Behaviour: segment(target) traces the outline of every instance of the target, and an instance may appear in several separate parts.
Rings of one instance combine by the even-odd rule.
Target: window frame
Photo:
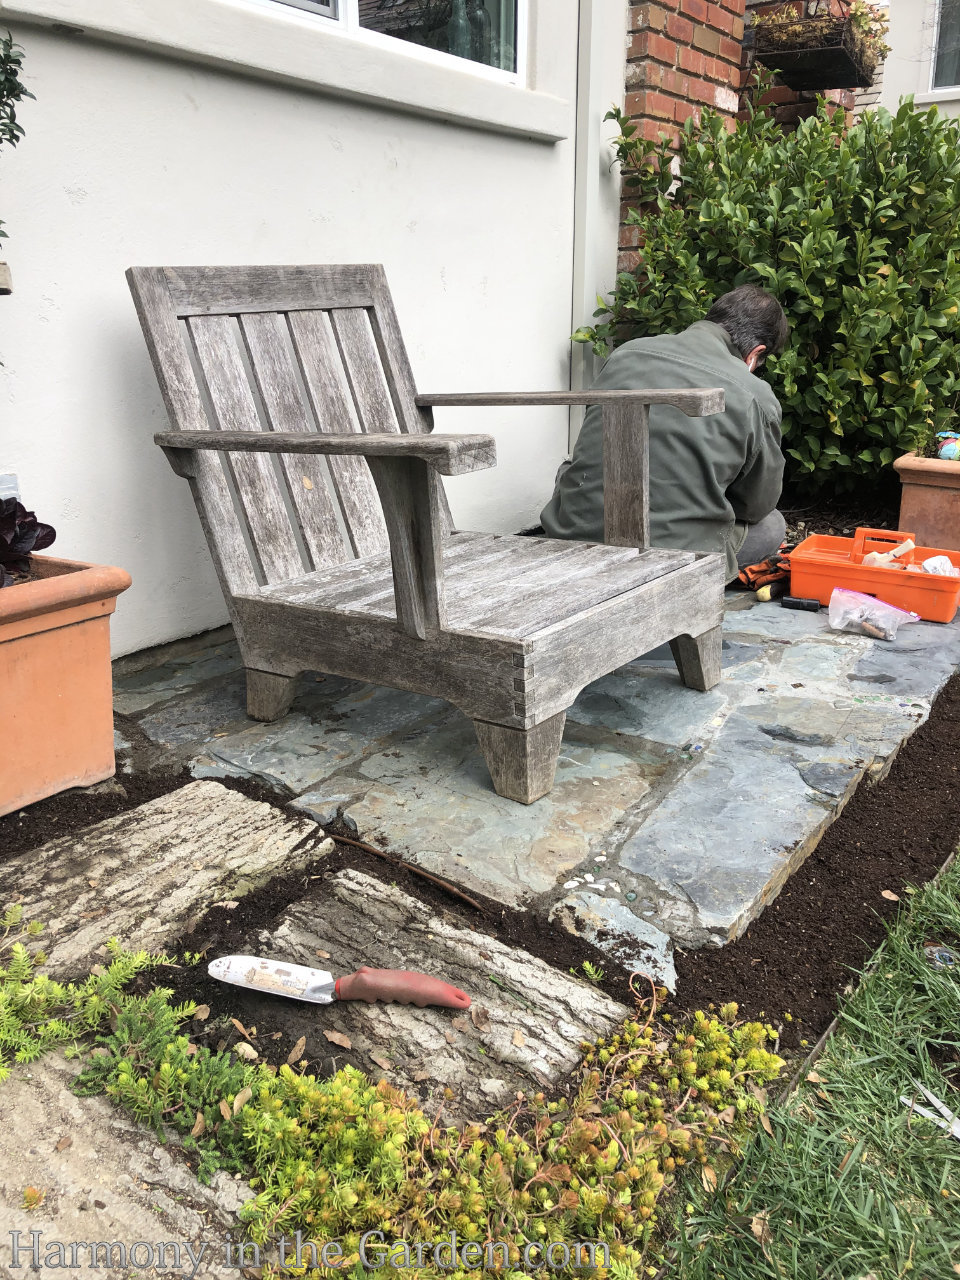
[[[935,84],[939,51],[940,33],[943,8],[943,0],[937,0],[933,37],[930,57],[928,93],[935,95],[942,95],[955,98],[960,95],[960,81],[939,86]]]
[[[576,128],[576,97],[574,84],[555,90],[555,50],[549,41],[532,35],[550,29],[544,14],[552,0],[521,0],[518,39],[518,73],[511,73],[355,26],[278,0],[163,0],[163,4],[110,0],[0,0],[2,17],[13,23],[20,20],[62,33],[64,37],[138,49],[175,62],[202,65],[338,100],[363,103],[390,114],[403,114],[550,145],[572,137]]]
[[[338,0],[277,0],[277,2],[300,9],[316,16],[335,20],[339,19],[339,5]]]
[[[517,0],[515,71],[505,70],[445,52],[432,49],[361,25],[359,17],[359,0],[326,0],[315,4],[310,0],[251,0],[268,8],[279,6],[295,7],[324,23],[335,24],[343,33],[351,38],[367,42],[388,52],[411,57],[443,66],[453,67],[467,74],[478,75],[518,87],[526,87],[526,70],[528,58],[529,0]],[[329,13],[322,12],[323,6],[334,11]]]

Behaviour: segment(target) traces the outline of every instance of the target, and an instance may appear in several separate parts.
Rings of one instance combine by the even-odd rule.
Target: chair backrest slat
[[[307,570],[299,550],[272,456],[258,453],[233,453],[229,458],[240,503],[245,513],[251,539],[259,559],[266,582],[273,583],[299,576]],[[190,318],[188,325],[216,421],[213,425],[223,431],[263,431],[263,426],[241,357],[235,324],[229,316],[207,316]]]
[[[331,317],[343,365],[346,372],[362,431],[369,434],[400,431],[392,398],[381,366],[380,355],[367,314],[362,308],[333,311]]]
[[[429,428],[415,403],[415,387],[384,274],[381,266],[286,266],[131,268],[128,277],[171,421],[177,430],[420,432]],[[365,459],[335,455],[326,460],[301,456],[196,452],[192,486],[225,590],[235,594],[387,550],[389,544],[378,494]]]
[[[290,326],[305,385],[321,432],[360,431],[355,408],[329,315],[315,311],[298,311],[289,315]],[[372,555],[387,548],[388,538],[379,500],[366,459],[354,456],[332,456],[328,459],[331,478],[343,511],[345,523],[353,550],[357,556]]]
[[[291,337],[284,317],[276,313],[241,314],[240,325],[268,425],[273,431],[316,432],[317,425],[305,400],[292,353]],[[299,520],[301,535],[315,566],[338,563],[346,559],[348,555],[327,482],[327,469],[323,458],[306,455],[280,455],[280,461]]]

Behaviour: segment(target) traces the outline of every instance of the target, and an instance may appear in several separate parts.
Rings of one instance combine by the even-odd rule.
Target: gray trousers
[[[738,568],[758,563],[777,553],[786,533],[785,518],[779,510],[773,510],[759,521],[747,527],[746,537],[737,555]]]

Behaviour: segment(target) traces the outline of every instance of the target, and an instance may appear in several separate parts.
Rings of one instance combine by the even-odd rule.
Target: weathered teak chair
[[[418,396],[381,266],[131,268],[128,277],[174,431],[155,436],[177,473],[189,479],[231,614],[246,670],[249,715],[271,721],[289,709],[298,673],[313,669],[444,698],[472,718],[497,793],[529,804],[553,786],[566,710],[586,684],[668,640],[684,683],[703,691],[719,681],[723,557],[648,548],[647,477],[647,405],[667,402],[696,417],[722,409],[722,390]],[[605,545],[451,530],[441,478],[495,466],[495,444],[489,435],[430,435],[434,405],[567,405],[603,402]]]

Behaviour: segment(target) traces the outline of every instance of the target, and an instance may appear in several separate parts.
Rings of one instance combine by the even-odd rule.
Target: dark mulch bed
[[[844,499],[808,501],[785,496],[779,505],[787,524],[786,536],[788,544],[794,544],[813,534],[827,534],[835,536],[853,537],[857,527],[891,529],[898,529],[899,497],[883,491],[865,500],[861,497],[855,501],[850,497]]]
[[[766,1014],[778,1022],[782,1013],[790,1012],[795,1021],[785,1024],[782,1041],[786,1048],[797,1047],[802,1037],[812,1045],[833,1018],[839,994],[885,936],[885,923],[895,918],[900,906],[882,897],[884,889],[901,895],[905,885],[921,885],[933,877],[957,846],[960,835],[960,674],[954,676],[936,701],[929,719],[903,745],[886,779],[872,786],[861,786],[804,865],[740,940],[719,950],[679,954],[677,1005],[688,1010],[735,1000],[746,1017]]]

